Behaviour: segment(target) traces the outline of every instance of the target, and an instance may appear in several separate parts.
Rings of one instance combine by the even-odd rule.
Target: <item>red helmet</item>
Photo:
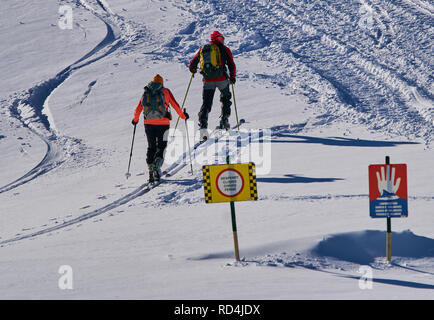
[[[213,31],[210,36],[210,39],[212,42],[223,43],[224,37],[219,31]]]

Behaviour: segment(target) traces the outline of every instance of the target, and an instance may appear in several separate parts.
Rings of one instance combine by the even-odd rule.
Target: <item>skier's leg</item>
[[[202,128],[207,128],[208,126],[208,115],[211,110],[215,91],[216,87],[211,84],[207,83],[204,83],[203,91],[202,95],[203,99],[203,103],[200,110],[198,115],[199,117],[199,127]]]
[[[157,138],[154,125],[145,125],[145,131],[147,139],[148,144],[146,161],[148,165],[153,163],[154,161],[157,150]]]
[[[161,173],[161,168],[164,161],[164,156],[167,145],[167,136],[170,125],[159,125],[157,130],[157,149],[155,155],[154,164],[155,170],[154,175],[154,179],[158,181],[160,179]]]
[[[158,131],[157,142],[157,148],[155,156],[156,160],[157,158],[164,159],[164,156],[165,152],[168,142],[167,143],[167,138],[169,127],[168,125],[159,125]]]
[[[153,176],[155,156],[157,151],[157,141],[155,129],[156,126],[152,125],[145,125],[145,131],[147,139],[148,144],[146,161],[148,166],[149,174],[149,182],[154,182],[154,174]]]
[[[221,110],[221,117],[220,126],[221,128],[225,128],[229,127],[229,123],[228,120],[230,116],[231,112],[231,108],[230,108],[232,104],[231,99],[232,95],[229,89],[229,82],[227,81],[226,85],[222,85],[222,87],[219,87],[220,92]]]

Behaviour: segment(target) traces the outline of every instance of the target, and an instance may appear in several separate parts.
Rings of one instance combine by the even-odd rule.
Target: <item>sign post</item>
[[[255,170],[255,166],[253,162],[242,164],[230,164],[230,158],[228,155],[226,159],[227,165],[205,165],[202,170],[203,172],[205,199],[206,203],[230,202],[232,226],[234,245],[234,250],[235,260],[240,261],[235,210],[235,201],[239,201],[258,200],[257,191]]]
[[[406,164],[390,164],[390,157],[386,156],[384,165],[369,165],[369,189],[370,211],[370,216],[373,218],[387,218],[386,251],[387,261],[391,262],[391,243],[392,239],[391,222],[391,217],[408,217],[407,173],[407,169]]]
[[[234,201],[230,201],[231,213],[232,226],[234,243],[234,250],[236,262],[240,260],[239,253],[238,239],[237,232],[236,219],[235,210],[235,206]],[[227,161],[227,164],[230,164],[230,158],[228,154],[226,161]]]
[[[391,228],[391,217],[389,216],[387,216],[387,230],[386,249],[387,261],[390,262],[391,260],[391,255],[392,241],[391,237],[392,233]],[[385,161],[386,165],[390,165],[390,157],[388,156],[386,156]]]
[[[235,210],[235,206],[233,201],[230,202],[231,210],[232,225],[234,244],[234,252],[235,258],[238,262],[240,260],[239,251],[238,241],[237,230],[236,221]]]

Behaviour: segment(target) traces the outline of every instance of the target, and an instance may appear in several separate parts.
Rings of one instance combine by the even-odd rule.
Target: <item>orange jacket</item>
[[[170,90],[166,88],[163,88],[164,97],[166,110],[169,110],[169,104],[173,107],[182,120],[183,119],[187,118],[186,117]],[[170,125],[170,121],[168,118],[164,117],[163,118],[155,119],[145,119],[145,124],[158,125]],[[134,118],[133,118],[135,122],[139,122],[141,112],[143,111],[143,106],[140,100],[134,112]]]

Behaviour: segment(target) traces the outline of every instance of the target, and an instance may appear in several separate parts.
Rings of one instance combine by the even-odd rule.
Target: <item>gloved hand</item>
[[[172,120],[172,115],[170,111],[166,111],[166,113],[164,117],[170,120]]]
[[[138,122],[137,122],[133,119],[131,123],[132,123],[132,125],[136,126]]]
[[[192,67],[189,68],[189,69],[191,73],[195,74],[197,71],[197,69]]]
[[[186,111],[186,107],[185,109],[184,107],[183,112],[186,117],[185,120],[188,120],[189,119],[189,115]]]
[[[236,80],[236,78],[232,76],[230,76],[229,80],[231,84],[235,84]]]

